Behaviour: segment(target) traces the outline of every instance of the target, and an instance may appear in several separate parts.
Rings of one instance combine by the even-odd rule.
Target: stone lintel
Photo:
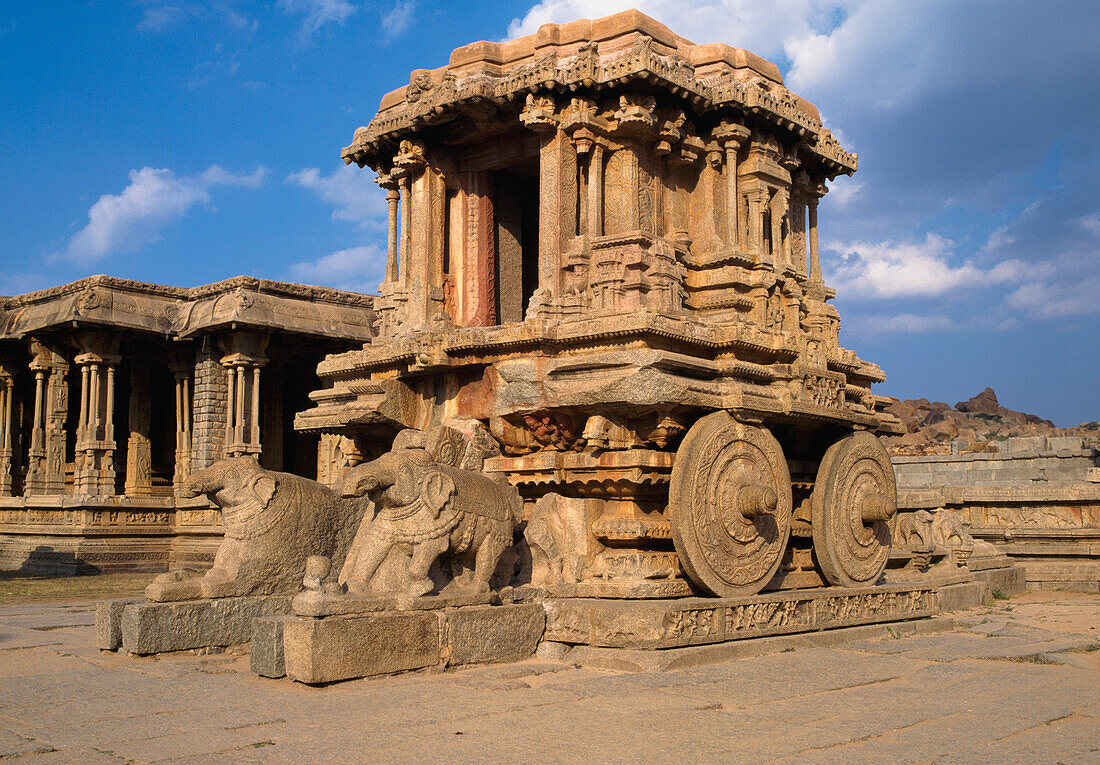
[[[891,585],[863,588],[828,588],[758,595],[742,598],[688,598],[666,601],[599,600],[593,599],[552,599],[545,602],[547,617],[546,639],[563,643],[622,648],[665,648],[716,643],[748,638],[926,617],[936,613],[937,596],[933,585]]]
[[[130,653],[143,655],[210,647],[220,647],[248,643],[252,634],[252,619],[289,612],[291,598],[284,596],[264,596],[193,600],[159,603],[144,601],[124,604],[121,609],[110,604],[96,609],[96,635],[111,636],[118,630],[121,636],[121,648]],[[113,623],[117,617],[118,627]]]

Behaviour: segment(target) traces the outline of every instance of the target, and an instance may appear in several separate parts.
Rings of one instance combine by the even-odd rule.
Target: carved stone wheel
[[[812,496],[812,532],[815,552],[825,578],[833,585],[858,586],[875,584],[886,566],[897,515],[897,495],[895,478],[887,451],[879,439],[868,432],[855,432],[830,446],[821,462]]]
[[[738,422],[728,413],[720,410],[702,418],[691,427],[679,448],[672,470],[668,511],[672,535],[684,571],[697,586],[714,595],[728,597],[756,594],[772,579],[779,566],[789,538],[792,512],[792,495],[789,471],[778,441],[766,430]]]

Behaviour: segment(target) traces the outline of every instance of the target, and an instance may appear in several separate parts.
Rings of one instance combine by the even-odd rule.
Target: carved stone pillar
[[[809,277],[812,283],[822,283],[822,278],[819,258],[818,243],[818,232],[817,209],[820,196],[812,196],[807,201],[809,216]]]
[[[0,496],[12,496],[13,435],[14,419],[14,367],[4,360],[0,358]]]
[[[751,131],[745,126],[733,123],[722,122],[714,131],[714,138],[721,146],[725,153],[725,168],[724,172],[725,192],[726,242],[728,246],[738,250],[742,249],[739,216],[740,218],[740,200],[738,186],[738,153],[743,143],[749,138]]]
[[[419,141],[403,140],[393,159],[392,175],[399,183],[401,221],[399,267],[400,294],[395,294],[393,322],[397,324],[409,321],[419,325],[428,319],[432,283],[428,278],[431,257],[441,258],[441,252],[432,252],[432,236],[442,233],[432,231],[434,199],[437,172],[426,172],[427,164],[424,147]],[[389,297],[389,292],[384,290],[384,297]],[[408,310],[407,314],[401,309],[406,306]]]
[[[260,427],[260,370],[268,361],[264,354],[270,337],[266,334],[251,332],[235,332],[219,338],[219,345],[225,353],[220,362],[226,371],[227,393],[227,414],[224,456],[233,457],[248,454],[259,455],[262,451]]]
[[[538,288],[529,304],[529,314],[547,306],[551,297],[560,294],[558,281],[560,274],[559,253],[565,251],[562,225],[564,156],[566,151],[572,152],[575,164],[575,154],[569,138],[559,129],[560,118],[555,114],[556,106],[553,96],[528,94],[524,109],[520,115],[520,121],[538,134],[540,139],[539,176]]]
[[[384,281],[393,283],[399,281],[399,256],[398,223],[400,193],[398,189],[399,185],[397,181],[391,174],[380,172],[375,182],[386,191],[388,214],[387,260]]]
[[[603,176],[604,148],[599,142],[595,142],[591,149],[588,164],[588,175],[586,217],[587,234],[591,237],[603,236],[604,180]]]
[[[25,494],[30,495],[61,495],[65,488],[65,474],[66,423],[68,400],[68,388],[65,379],[69,366],[61,352],[41,341],[32,338],[30,346],[32,357],[30,368],[35,377],[35,403],[30,447],[28,453],[28,470]]]
[[[774,261],[782,267],[791,265],[788,230],[784,225],[789,209],[787,193],[784,189],[777,189],[769,204],[771,229],[770,234]]]
[[[172,365],[175,381],[176,434],[175,443],[173,485],[178,490],[187,482],[191,471],[193,406],[192,390],[193,380],[190,369],[184,365]]]
[[[129,433],[126,456],[126,477],[123,491],[126,496],[150,496],[152,492],[152,453],[150,437],[151,409],[150,387],[151,383],[151,371],[146,361],[134,359],[131,366],[128,417]]]
[[[83,332],[76,335],[74,339],[80,351],[74,360],[81,368],[81,417],[77,427],[75,485],[74,493],[91,496],[112,496],[115,492],[116,473],[114,463],[114,454],[117,447],[114,430],[114,414],[116,394],[116,368],[121,359],[117,352],[120,337],[105,332]]]
[[[722,211],[717,201],[717,193],[724,182],[722,167],[724,160],[724,153],[711,145],[713,150],[708,152],[705,164],[700,172],[698,186],[701,199],[701,214],[702,222],[697,251],[707,252],[719,249],[723,243],[719,235]]]
[[[787,239],[785,243],[786,253],[790,266],[803,275],[808,274],[807,257],[807,247],[806,206],[808,174],[803,170],[796,151],[785,156],[782,161],[783,166],[791,176],[789,195],[789,208],[787,216]]]
[[[748,227],[749,251],[758,257],[762,263],[766,260],[764,221],[764,213],[767,203],[768,196],[766,190],[759,189],[748,193]]]

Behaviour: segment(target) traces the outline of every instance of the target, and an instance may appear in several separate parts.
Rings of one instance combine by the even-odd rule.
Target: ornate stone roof
[[[200,332],[232,327],[276,330],[314,336],[370,341],[374,319],[373,296],[321,287],[240,276],[195,288],[179,288],[99,275],[47,289],[0,299],[0,339],[18,339],[32,332],[81,324],[188,337]]]
[[[355,131],[353,142],[341,152],[345,162],[374,166],[379,151],[426,126],[444,123],[484,103],[522,106],[525,96],[543,91],[598,90],[638,80],[683,100],[698,114],[748,115],[798,135],[809,152],[831,174],[850,174],[856,170],[857,156],[844,150],[823,125],[816,106],[786,89],[777,66],[747,51],[722,44],[693,44],[645,14],[632,10],[595,20],[580,20],[564,24],[545,24],[534,34],[503,43],[480,41],[453,50],[448,65],[434,70],[419,69],[411,72],[410,84],[386,94],[370,124]]]

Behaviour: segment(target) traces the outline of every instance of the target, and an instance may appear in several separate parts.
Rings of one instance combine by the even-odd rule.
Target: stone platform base
[[[518,661],[533,654],[545,630],[545,614],[541,603],[522,603],[500,605],[472,606],[425,611],[384,612],[355,615],[341,615],[318,618],[294,616],[259,619],[254,623],[251,660],[253,670],[266,677],[285,676],[310,685],[422,669],[437,669],[468,664]]]
[[[290,613],[290,598],[286,596],[264,596],[190,600],[171,602],[153,602],[143,599],[99,602],[96,611],[96,647],[106,650],[124,650],[130,653],[143,655],[200,648],[219,647],[248,643],[251,639],[253,618]]]
[[[973,572],[975,580],[984,582],[989,586],[990,594],[997,593],[1009,597],[1023,593],[1027,588],[1026,576],[1027,572],[1024,566],[1018,565],[1013,565],[1001,568],[981,570]]]
[[[664,672],[783,652],[841,645],[859,641],[897,638],[951,631],[955,628],[955,621],[950,616],[937,616],[932,618],[890,623],[865,625],[804,633],[738,640],[723,643],[656,650],[594,647],[544,643],[544,647],[557,646],[560,650],[556,651],[562,660],[582,668],[611,670],[626,672]]]
[[[725,642],[739,639],[837,628],[862,624],[899,621],[930,616],[937,611],[937,598],[934,586],[927,584],[898,584],[863,588],[829,588],[764,594],[741,598],[688,598],[666,601],[640,601],[577,599],[550,599],[544,602],[547,614],[546,640],[575,645],[640,649],[658,649]]]

